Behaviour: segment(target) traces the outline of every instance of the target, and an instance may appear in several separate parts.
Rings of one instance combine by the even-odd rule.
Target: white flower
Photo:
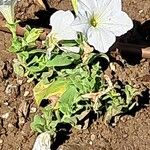
[[[1,0],[0,3],[0,11],[3,15],[6,20],[9,24],[13,24],[14,22],[14,8],[17,1],[18,0]]]
[[[50,46],[48,50],[49,52],[53,50],[53,48],[57,45],[58,47],[57,43],[62,40],[76,40],[77,38],[77,33],[71,25],[74,20],[75,19],[73,13],[72,15],[71,11],[66,11],[60,10],[56,12],[51,16],[50,21],[50,25],[52,26],[52,30],[47,37],[48,37],[49,41],[49,46]],[[80,49],[78,48],[80,47],[59,47],[61,50],[70,51],[78,53]]]
[[[87,36],[88,42],[90,45],[94,46],[95,49],[101,52],[107,52],[111,46],[112,46],[116,39],[116,36],[119,36],[125,33],[133,27],[133,25],[132,21],[125,12],[122,11],[121,0],[78,0],[78,12],[77,17],[73,23],[72,25],[76,31],[77,31],[81,32]]]
[[[32,150],[51,150],[51,148],[50,148],[52,143],[51,142],[51,137],[49,133],[47,132],[43,132],[45,133],[41,133],[40,136],[39,134],[35,142]]]
[[[52,33],[56,34],[57,39],[60,40],[70,40],[75,39],[77,38],[77,34],[75,30],[71,27],[71,25],[74,20],[74,15],[70,12],[72,11],[66,11],[60,10],[56,12],[51,16],[50,20],[50,24],[52,27],[52,32],[50,33],[54,34]]]

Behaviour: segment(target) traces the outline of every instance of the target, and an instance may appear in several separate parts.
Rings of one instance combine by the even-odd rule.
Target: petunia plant
[[[98,117],[102,116],[104,118],[104,122],[108,124],[113,120],[117,122],[119,117],[124,113],[132,109],[136,104],[134,98],[139,92],[130,85],[120,86],[116,83],[111,81],[110,77],[104,74],[101,63],[103,61],[109,62],[109,59],[106,53],[116,40],[116,36],[119,36],[125,33],[133,27],[132,21],[125,12],[121,11],[121,0],[72,0],[73,7],[75,12],[59,10],[54,13],[50,18],[50,24],[52,28],[51,32],[47,36],[45,40],[41,42],[41,49],[36,45],[36,41],[42,32],[43,30],[27,27],[23,37],[18,37],[16,34],[16,26],[17,22],[15,22],[15,26],[10,25],[8,26],[12,32],[13,35],[12,44],[9,50],[17,55],[17,59],[15,59],[13,65],[15,73],[19,76],[26,77],[28,78],[28,82],[36,81],[33,91],[35,102],[41,109],[42,114],[37,114],[34,119],[31,125],[32,129],[40,133],[36,141],[33,150],[49,150],[60,130],[57,128],[63,125],[69,124],[73,127],[79,129],[86,129],[89,125],[90,118],[87,117],[92,113]],[[12,24],[14,22],[12,13],[12,18],[5,16],[8,24]],[[45,100],[49,103],[44,107],[40,107]],[[16,1],[10,1],[12,5],[8,8],[13,8]]]

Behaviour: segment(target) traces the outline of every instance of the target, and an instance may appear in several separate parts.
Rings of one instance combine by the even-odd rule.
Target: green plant
[[[51,51],[50,58],[46,51],[47,46],[49,46],[48,39],[44,42],[45,47],[41,49],[37,48],[36,44],[35,44],[42,30],[38,29],[32,29],[28,27],[23,38],[17,37],[15,31],[16,25],[9,25],[10,29],[13,33],[13,37],[12,44],[9,50],[12,52],[16,53],[17,57],[14,61],[13,67],[15,72],[20,76],[24,76],[28,78],[28,81],[37,80],[38,82],[33,90],[34,95],[36,104],[40,106],[41,102],[45,100],[49,100],[49,105],[44,108],[42,108],[41,113],[35,116],[31,126],[32,129],[40,133],[49,133],[51,137],[51,142],[55,140],[56,135],[59,131],[57,129],[58,125],[63,124],[70,124],[72,127],[80,129],[86,129],[89,125],[89,120],[88,116],[91,112],[97,114],[97,117],[104,116],[105,123],[110,123],[113,117],[116,123],[119,117],[126,112],[132,109],[136,103],[132,100],[138,93],[136,89],[132,88],[130,85],[126,85],[125,88],[116,86],[111,80],[108,76],[106,76],[102,70],[100,61],[103,57],[106,61],[110,61],[106,54],[98,54],[94,52],[93,48],[88,45],[85,38],[80,33],[77,40],[60,41],[59,43],[62,47],[67,46],[80,46],[80,53],[66,52],[61,50],[61,47],[55,46],[54,47],[53,51]]]
[[[50,103],[45,107],[41,109],[41,114],[36,115],[31,125],[32,129],[40,133],[45,133],[50,135],[51,143],[55,140],[56,136],[59,131],[58,126],[62,124],[70,124],[72,127],[80,129],[86,129],[89,125],[90,118],[89,117],[91,113],[95,114],[97,118],[103,116],[105,123],[109,124],[113,118],[115,123],[117,122],[119,117],[130,110],[135,106],[136,102],[133,100],[135,96],[139,94],[137,90],[130,85],[120,86],[116,83],[113,83],[110,78],[106,75],[104,73],[101,62],[102,58],[109,62],[109,59],[107,55],[103,53],[99,53],[94,50],[101,52],[106,52],[114,40],[116,34],[124,33],[127,29],[118,32],[112,24],[115,34],[109,33],[112,39],[107,42],[105,32],[103,34],[104,38],[101,38],[100,33],[102,34],[101,28],[96,28],[100,25],[99,15],[98,11],[98,19],[95,13],[85,25],[81,28],[79,14],[80,10],[83,6],[83,2],[79,2],[80,7],[78,7],[78,1],[72,1],[77,15],[76,20],[70,11],[63,11],[61,10],[52,15],[51,19],[52,30],[41,44],[42,49],[37,47],[36,42],[43,30],[39,29],[32,29],[28,26],[23,37],[18,37],[16,34],[16,27],[19,22],[12,23],[8,23],[7,26],[13,34],[12,43],[9,51],[15,53],[17,57],[14,61],[13,66],[15,72],[18,76],[27,77],[29,82],[36,81],[36,84],[33,90],[36,104],[40,107],[40,104],[46,100]],[[87,24],[89,28],[86,35],[84,31],[76,32],[72,26],[73,21],[76,21],[80,24],[73,24],[78,29],[82,29],[87,30],[86,25]],[[126,28],[131,28],[132,24],[130,19],[126,16],[124,16],[129,22],[129,26]],[[84,14],[85,9],[82,13],[81,17],[85,17]],[[94,29],[91,32],[93,36],[89,33],[90,29]],[[92,1],[87,1],[86,5]],[[100,40],[102,44],[98,44]],[[114,6],[111,3],[110,7]],[[66,25],[66,20],[69,21]],[[60,28],[61,24],[63,28]],[[60,25],[57,23],[60,22]]]

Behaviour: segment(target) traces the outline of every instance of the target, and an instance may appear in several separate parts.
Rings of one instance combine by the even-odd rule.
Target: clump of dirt
[[[98,121],[93,124],[89,129],[82,131],[78,131],[73,133],[68,141],[61,148],[65,150],[86,150],[84,149],[91,150],[141,150],[149,150],[150,146],[149,136],[149,132],[150,126],[149,128],[150,122],[150,107],[148,107],[144,109],[139,111],[134,117],[130,116],[126,116],[122,118],[118,125],[115,127],[105,126],[102,121]]]
[[[26,79],[18,79],[12,72],[12,70],[10,62],[6,61],[0,61],[1,65],[2,63],[0,82],[0,149],[5,150],[24,149],[31,149],[34,142],[35,137],[36,137],[35,133],[32,132],[30,128],[31,119],[36,111],[37,110],[33,103],[33,99],[32,92],[31,93],[33,86],[34,85],[26,83]]]
[[[62,146],[58,146],[66,139],[59,137],[63,140],[56,144],[55,148],[66,150],[92,150],[128,150],[132,149],[137,150],[150,150],[150,143],[149,139],[150,133],[150,108],[149,104],[150,74],[150,60],[146,60],[144,59],[133,65],[129,65],[129,60],[123,60],[120,55],[116,52],[110,53],[113,64],[113,71],[109,67],[105,72],[115,81],[119,80],[124,83],[127,82],[132,84],[142,92],[142,95],[138,97],[139,105],[132,111],[128,114],[121,118],[120,122],[115,126],[107,126],[103,123],[102,118],[93,123],[88,129],[81,131],[73,130],[72,134],[69,135],[69,140],[66,140]],[[10,45],[11,41],[11,35],[3,32],[0,32],[0,104],[0,149],[3,150],[31,150],[34,142],[37,135],[30,129],[30,124],[33,119],[33,117],[37,111],[34,101],[32,90],[34,85],[31,83],[27,83],[25,79],[18,78],[13,72],[12,67],[12,60],[16,56],[7,51]],[[19,1],[16,7],[16,18],[20,19],[25,23],[35,25],[44,26],[41,23],[36,21],[39,17],[38,15],[40,11],[45,14],[46,11],[36,3],[36,0],[22,0],[24,1]],[[123,8],[129,15],[133,19],[137,20],[140,24],[150,19],[150,0],[123,0]],[[46,15],[47,19],[54,10],[52,8],[65,10],[72,9],[70,0],[48,0],[48,9],[50,12]],[[147,44],[146,38],[142,39]],[[133,62],[134,56],[130,61]],[[139,32],[138,36],[142,36]],[[47,24],[50,22],[47,20]],[[124,40],[126,37],[122,39]],[[136,40],[133,42],[137,42]]]

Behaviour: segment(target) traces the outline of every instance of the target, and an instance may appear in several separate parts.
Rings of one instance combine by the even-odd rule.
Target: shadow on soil
[[[71,125],[67,124],[63,125],[64,124],[60,124],[57,128],[57,132],[58,131],[56,136],[56,140],[54,140],[54,142],[51,147],[52,150],[58,150],[59,146],[63,144],[64,142],[70,138],[70,134],[72,133],[71,127],[72,129]],[[87,119],[89,119],[89,121],[88,125],[91,126],[91,125],[95,120],[96,122],[97,116],[98,115],[94,114],[94,112],[89,113],[81,122],[78,122],[78,124],[81,124],[79,125],[84,126],[84,121]]]
[[[150,103],[150,91],[148,88],[140,94],[142,95],[138,97],[138,105],[133,108],[132,110],[127,113],[127,115],[135,116],[136,113],[142,109],[147,107]]]
[[[63,125],[61,123],[58,127],[58,131],[59,131],[57,134],[55,142],[52,144],[51,149],[53,150],[57,150],[59,147],[61,145],[67,140],[70,138],[71,130],[71,126],[69,124],[65,125],[67,124]],[[139,96],[137,102],[138,100],[138,106],[136,106],[130,111],[122,115],[123,116],[128,115],[135,116],[136,113],[140,110],[146,107],[150,104],[150,98],[149,91],[150,93],[149,89],[146,89],[146,90],[142,92],[141,96]],[[91,126],[91,125],[97,118],[97,116],[93,113],[91,112],[90,114],[86,116],[86,119],[89,118],[89,126]],[[113,119],[112,122],[110,123],[113,123]],[[82,122],[81,123],[82,125]]]
[[[141,49],[150,46],[150,20],[147,21],[142,24],[139,22],[135,20],[133,20],[134,25],[133,29],[128,32],[124,35],[117,39],[117,42],[112,46],[111,50],[118,48],[121,55],[123,59],[125,59],[130,65],[134,65],[139,64],[141,59],[142,59],[142,53]],[[134,47],[133,47],[129,44],[134,44]],[[126,45],[127,43],[128,45],[128,46]]]
[[[54,140],[54,142],[51,147],[52,150],[57,150],[59,146],[63,144],[65,141],[69,139],[69,135],[71,134],[71,126],[68,124],[62,125],[64,124],[60,124],[57,128],[58,131],[56,136],[56,140]]]
[[[57,11],[55,8],[50,8],[48,3],[47,0],[43,0],[43,1],[45,5],[45,10],[40,10],[37,12],[35,12],[35,16],[39,19],[29,19],[20,23],[21,27],[22,26],[28,25],[33,28],[34,27],[49,28],[50,28],[50,17],[53,13]]]

